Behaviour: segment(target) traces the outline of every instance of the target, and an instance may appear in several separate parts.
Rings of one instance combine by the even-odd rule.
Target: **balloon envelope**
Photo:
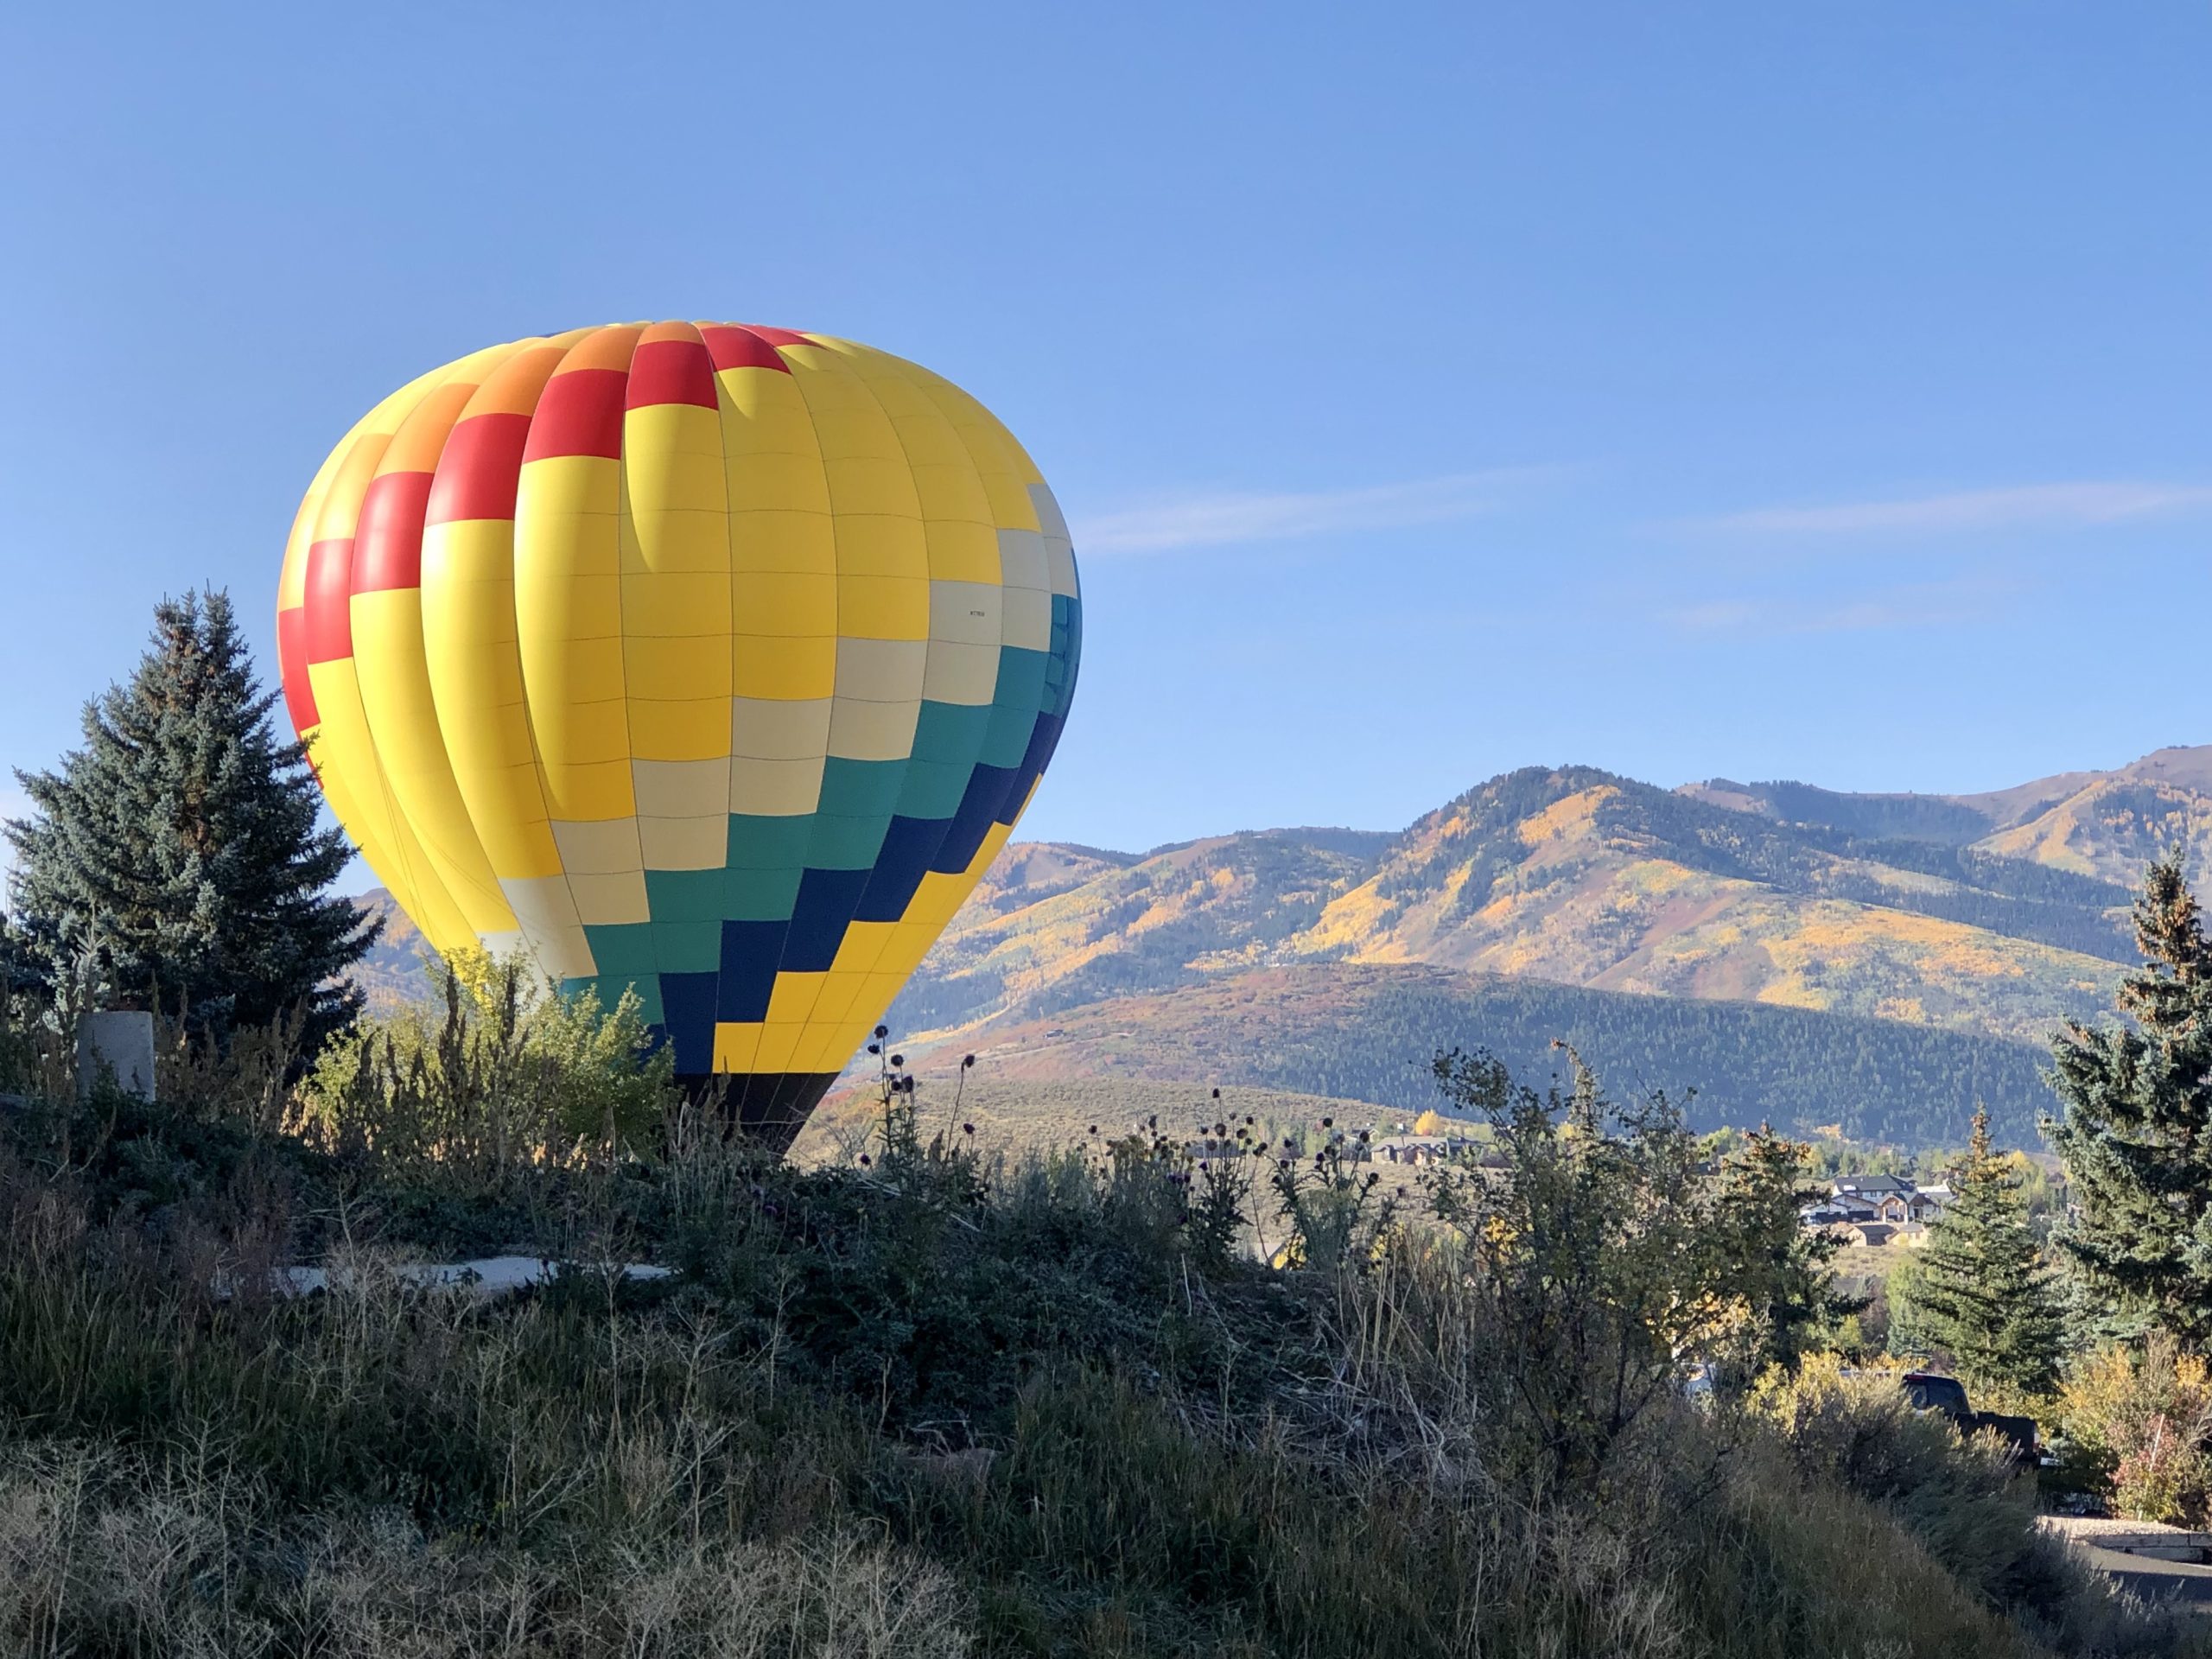
[[[1074,687],[1081,630],[1076,569],[1065,522],[1027,453],[975,399],[919,366],[847,340],[763,327],[667,322],[613,325],[491,346],[421,377],[378,404],[330,453],[302,502],[283,562],[277,618],[284,696],[334,810],[365,858],[435,948],[524,949],[567,989],[593,988],[607,1006],[633,987],[687,1078],[721,1077],[747,1122],[787,1139],[856,1050],[1006,840],[1054,749]]]

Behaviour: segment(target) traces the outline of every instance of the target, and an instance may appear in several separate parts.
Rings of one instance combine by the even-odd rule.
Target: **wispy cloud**
[[[1678,630],[1693,633],[1820,633],[1901,629],[1980,620],[1998,613],[2024,588],[2018,579],[1970,575],[1948,581],[1900,584],[1862,594],[1841,595],[1729,597],[1698,602],[1662,612],[1664,620]]]
[[[1089,518],[1075,525],[1076,544],[1084,554],[1154,552],[1300,537],[1332,532],[1380,531],[1457,521],[1495,510],[1510,484],[1531,475],[1526,469],[1498,469],[1388,485],[1327,491],[1267,493],[1238,492],[1173,499]]]
[[[1914,533],[2042,526],[2093,526],[2141,518],[2212,511],[2212,486],[2133,481],[2089,480],[1995,488],[1899,499],[1758,509],[1700,520],[1702,527],[1727,531],[1777,534]]]

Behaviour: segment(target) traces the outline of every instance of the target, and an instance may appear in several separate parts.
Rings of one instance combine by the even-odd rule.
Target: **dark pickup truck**
[[[1913,1371],[1905,1373],[1899,1380],[1915,1410],[1937,1412],[1950,1419],[1964,1436],[1987,1430],[2011,1446],[2014,1459],[2033,1464],[2039,1460],[2036,1422],[2031,1418],[1972,1410],[1964,1386],[1955,1377],[1932,1372]]]

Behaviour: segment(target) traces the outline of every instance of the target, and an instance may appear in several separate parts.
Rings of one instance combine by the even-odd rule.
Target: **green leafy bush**
[[[2199,1528],[2212,1521],[2212,1370],[2202,1357],[2181,1351],[2173,1338],[2155,1333],[2138,1344],[2112,1344],[2078,1362],[2067,1378],[2058,1404],[2067,1441],[2078,1459],[2077,1476],[2102,1485],[2120,1512],[2144,1520]]]
[[[1808,1326],[1830,1307],[1826,1248],[1797,1225],[1803,1160],[1798,1149],[1763,1132],[1714,1179],[1680,1105],[1662,1093],[1618,1103],[1605,1095],[1594,1075],[1570,1049],[1572,1083],[1540,1090],[1518,1083],[1493,1055],[1455,1052],[1438,1059],[1435,1073],[1446,1096],[1487,1122],[1489,1154],[1480,1166],[1441,1166],[1423,1173],[1431,1211],[1459,1242],[1471,1314],[1496,1344],[1486,1363],[1498,1392],[1492,1414],[1516,1432],[1512,1445],[1550,1483],[1567,1484],[1599,1478],[1644,1419],[1701,1376],[1732,1391],[1769,1361],[1794,1363]]]
[[[672,1096],[672,1055],[655,1046],[634,991],[607,1010],[590,995],[564,995],[536,980],[522,959],[478,957],[436,967],[437,1007],[410,1006],[359,1024],[326,1046],[301,1089],[294,1128],[312,1145],[339,1154],[365,1152],[420,1180],[475,1186],[509,1185],[531,1169],[607,1160],[648,1145],[663,1126]]]

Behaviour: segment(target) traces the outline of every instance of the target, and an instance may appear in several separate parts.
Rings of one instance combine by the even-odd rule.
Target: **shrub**
[[[2036,1528],[2034,1479],[2014,1465],[2008,1447],[1987,1433],[1965,1440],[1940,1413],[1915,1411],[1894,1372],[1847,1372],[1834,1355],[1809,1357],[1795,1376],[1770,1371],[1749,1397],[1750,1413],[1777,1433],[1801,1475],[1835,1484],[1889,1510],[1947,1569],[1989,1605],[2054,1626],[2078,1615],[2074,1605],[2094,1594],[2094,1587]]]
[[[505,1185],[533,1168],[607,1160],[649,1145],[662,1128],[672,1094],[672,1054],[655,1046],[634,991],[607,1010],[591,995],[565,995],[537,982],[521,959],[477,957],[434,969],[441,1007],[410,1006],[360,1024],[326,1046],[302,1087],[294,1127],[313,1145],[339,1154],[365,1152],[420,1180],[480,1187]]]
[[[2199,1528],[2212,1519],[2212,1370],[2202,1357],[2182,1352],[2171,1337],[2154,1333],[2138,1345],[2112,1344],[2078,1363],[2067,1377],[2059,1402],[2066,1437],[2088,1465],[2084,1472],[2104,1479],[2114,1508],[2139,1519]]]
[[[1334,1272],[1342,1269],[1362,1270],[1372,1265],[1394,1231],[1402,1210],[1401,1186],[1384,1190],[1382,1174],[1364,1161],[1361,1147],[1327,1120],[1323,1120],[1321,1146],[1308,1157],[1290,1141],[1284,1141],[1269,1179],[1286,1237],[1276,1255],[1282,1266]]]
[[[1678,1104],[1662,1094],[1616,1103],[1571,1049],[1572,1083],[1541,1092],[1517,1083],[1487,1053],[1443,1055],[1434,1068],[1447,1096],[1487,1120],[1494,1153],[1483,1166],[1432,1168],[1423,1179],[1437,1221],[1458,1235],[1481,1329],[1495,1333],[1493,1414],[1515,1427],[1516,1445],[1552,1484],[1567,1486],[1596,1478],[1643,1419],[1701,1372],[1732,1391],[1768,1358],[1794,1362],[1809,1327],[1834,1306],[1823,1243],[1807,1239],[1798,1220],[1802,1150],[1763,1132],[1714,1179]]]

